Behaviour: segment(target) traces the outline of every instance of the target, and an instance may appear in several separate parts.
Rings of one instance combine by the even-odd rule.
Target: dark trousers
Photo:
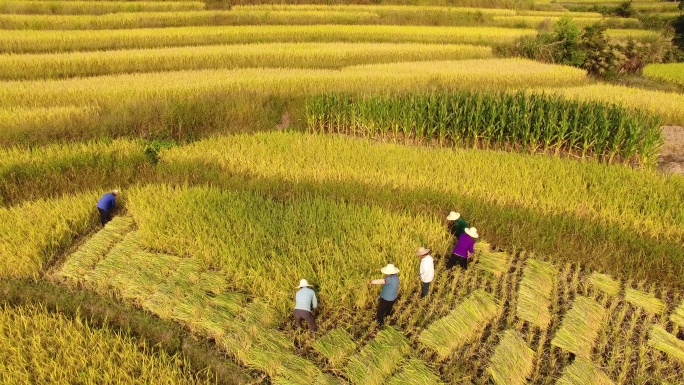
[[[457,264],[462,268],[467,271],[468,259],[455,254],[452,254],[448,261],[447,262],[447,269],[451,269],[452,268]]]
[[[307,323],[311,332],[317,331],[317,327],[314,320],[313,316],[311,312],[305,310],[295,309],[294,312],[295,323],[297,328],[300,328],[302,319],[304,319]]]
[[[391,312],[395,301],[389,301],[385,300],[381,297],[379,300],[377,311],[377,322],[381,327],[384,323],[384,318],[390,315]]]
[[[430,282],[422,282],[421,298],[423,298],[427,296],[429,291]]]
[[[98,209],[100,216],[100,220],[102,224],[103,228],[111,219],[111,217],[109,211],[98,208]]]

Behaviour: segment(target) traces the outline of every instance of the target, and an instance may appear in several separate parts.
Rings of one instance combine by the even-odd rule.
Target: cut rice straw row
[[[76,280],[81,277],[95,266],[99,260],[101,260],[114,245],[122,240],[126,234],[132,230],[134,222],[130,217],[119,216],[110,221],[105,227],[94,235],[80,247],[77,251],[70,255],[60,270],[56,275],[62,278],[67,278],[72,280]]]
[[[400,364],[409,349],[409,344],[405,336],[395,329],[391,327],[386,327],[375,336],[361,351],[350,358],[347,366],[344,371],[347,377],[352,384],[363,385],[377,385],[385,383],[386,380]]]
[[[677,324],[680,328],[684,328],[684,301],[682,301],[682,302],[673,312],[670,317],[670,319],[673,323]]]
[[[565,368],[563,375],[556,383],[556,385],[614,385],[614,382],[602,371],[591,362],[578,356],[572,364]]]
[[[634,305],[642,308],[648,312],[654,314],[662,314],[666,310],[667,306],[663,301],[655,297],[653,294],[637,290],[630,288],[625,288],[625,300],[630,303]]]
[[[503,334],[501,341],[495,349],[491,359],[490,364],[487,370],[496,384],[501,385],[525,385],[534,367],[534,352],[525,342],[515,330],[506,330]]]
[[[477,337],[479,333],[483,331],[489,322],[497,315],[500,305],[492,295],[482,290],[476,290],[471,294],[446,316],[434,322],[424,331],[419,335],[419,341],[429,348],[436,351],[440,359],[446,358],[454,351]]]
[[[490,244],[484,241],[481,241],[476,243],[474,247],[477,257],[475,266],[479,269],[493,274],[497,278],[506,272],[510,264],[511,258],[509,254],[501,252],[492,251]]]
[[[665,330],[661,325],[654,325],[649,332],[649,339],[648,343],[654,348],[666,354],[670,357],[677,360],[682,363],[684,363],[684,342]]]
[[[336,369],[341,369],[346,359],[356,350],[356,344],[348,332],[340,328],[332,330],[314,342],[313,347],[317,352],[326,357],[331,366]]]
[[[439,377],[423,361],[416,358],[411,358],[401,369],[401,370],[387,381],[385,385],[403,385],[407,384],[416,385],[438,385],[443,383]]]
[[[529,322],[537,327],[544,328],[549,324],[551,317],[549,310],[552,292],[555,286],[557,270],[555,266],[549,263],[540,261],[533,259],[528,259],[523,274],[520,284],[518,295],[517,312],[518,317]]]
[[[595,272],[589,276],[589,282],[597,289],[602,291],[607,294],[611,296],[617,295],[620,290],[620,283],[612,278],[608,275]]]
[[[606,318],[606,310],[597,302],[589,298],[580,296],[576,298],[573,305],[564,318],[560,328],[551,342],[551,344],[585,358],[590,358],[591,351],[599,332]]]

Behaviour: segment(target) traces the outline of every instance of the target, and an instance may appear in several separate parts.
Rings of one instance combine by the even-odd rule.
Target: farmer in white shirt
[[[434,277],[434,267],[433,258],[430,254],[431,250],[423,247],[420,247],[416,253],[416,256],[421,257],[420,270],[420,274],[419,274],[422,284],[421,298],[427,297],[428,293],[430,284]]]
[[[314,291],[310,288],[311,286],[306,279],[302,279],[298,287],[299,289],[296,294],[296,303],[294,313],[295,321],[297,329],[301,327],[301,320],[304,319],[307,323],[312,333],[318,330],[312,314],[312,305],[314,310],[317,306],[317,299]]]

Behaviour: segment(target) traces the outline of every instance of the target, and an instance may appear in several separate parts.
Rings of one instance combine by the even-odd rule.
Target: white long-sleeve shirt
[[[432,256],[428,255],[421,259],[420,268],[420,277],[422,282],[427,283],[431,282],[434,277],[434,265]]]

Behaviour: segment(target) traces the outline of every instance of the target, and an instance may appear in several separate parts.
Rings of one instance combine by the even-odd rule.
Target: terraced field
[[[230,4],[218,1],[101,1],[9,0],[0,2],[0,341],[0,383],[316,384],[679,384],[684,368],[684,178],[652,170],[662,142],[660,124],[684,124],[683,94],[612,85],[591,78],[578,68],[496,56],[496,45],[514,43],[568,16],[581,26],[603,23],[611,41],[660,39],[659,31],[644,29],[643,16],[675,12],[670,3],[636,2],[637,18],[619,18],[595,12],[567,11],[593,5],[499,0],[453,0],[447,5],[271,4]],[[481,235],[468,270],[446,270],[445,262],[454,246],[443,219],[450,210],[458,210]],[[375,324],[377,288],[368,284],[388,262],[400,268],[399,298],[385,327]],[[296,282],[303,278],[312,283],[321,305],[315,311],[318,333],[294,328],[292,313]],[[429,297],[421,300],[416,248],[431,247],[436,269]],[[120,189],[114,220],[101,228],[94,205],[103,192]],[[646,76],[676,83],[677,65],[648,67]]]

